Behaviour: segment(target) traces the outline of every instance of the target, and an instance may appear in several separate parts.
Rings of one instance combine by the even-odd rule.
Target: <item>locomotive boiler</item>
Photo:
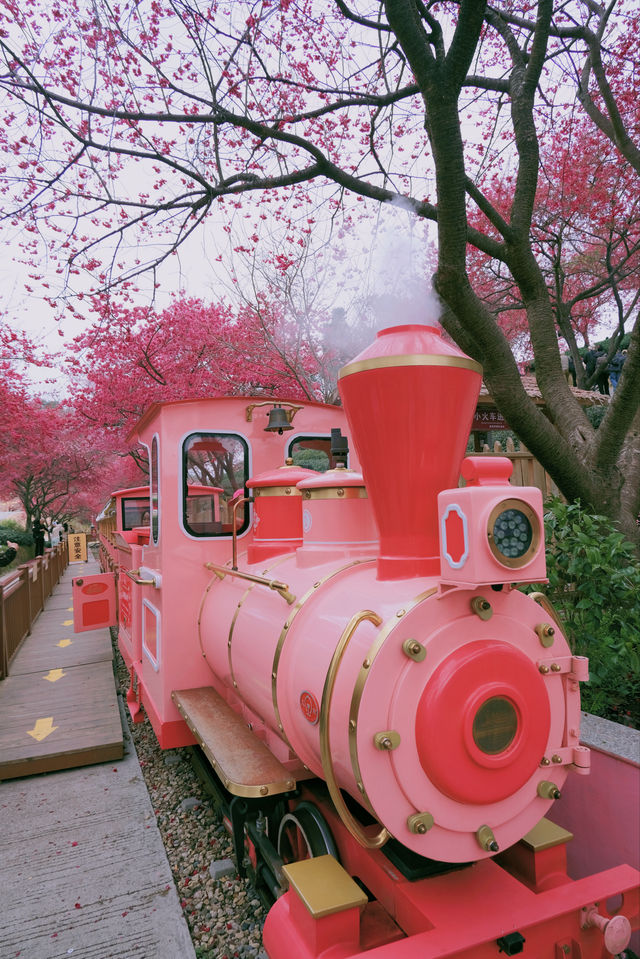
[[[120,646],[131,673],[130,708],[137,719],[146,711],[163,746],[199,744],[216,774],[219,800],[232,832],[239,866],[278,898],[265,923],[264,943],[269,956],[476,957],[523,954],[535,957],[590,959],[622,952],[638,919],[637,872],[625,866],[574,882],[566,873],[565,846],[570,836],[548,818],[568,775],[589,773],[589,751],[580,745],[580,682],[588,679],[588,661],[573,654],[551,607],[541,594],[526,595],[520,586],[546,580],[542,500],[539,489],[512,486],[510,460],[464,455],[481,382],[481,367],[444,339],[436,326],[399,326],[388,329],[339,373],[344,411],[312,409],[314,428],[300,425],[299,442],[319,446],[331,420],[346,430],[353,448],[349,466],[344,452],[322,473],[264,454],[266,442],[290,429],[297,407],[269,437],[229,430],[239,401],[218,401],[218,420],[187,423],[197,406],[173,403],[147,417],[135,436],[150,448],[149,524],[111,530],[104,561],[116,569],[120,584]],[[248,473],[251,458],[265,466],[238,480],[239,459]]]

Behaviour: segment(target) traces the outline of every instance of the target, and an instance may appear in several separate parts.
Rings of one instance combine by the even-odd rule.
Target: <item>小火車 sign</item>
[[[507,430],[508,426],[502,415],[496,410],[483,410],[477,409],[473,420],[472,431],[492,431]]]

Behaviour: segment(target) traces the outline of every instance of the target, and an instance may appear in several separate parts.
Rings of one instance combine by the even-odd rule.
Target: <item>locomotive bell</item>
[[[280,435],[282,435],[283,431],[293,429],[292,425],[289,421],[286,411],[280,406],[275,406],[268,412],[269,419],[268,424],[265,428],[265,431],[276,432]]]

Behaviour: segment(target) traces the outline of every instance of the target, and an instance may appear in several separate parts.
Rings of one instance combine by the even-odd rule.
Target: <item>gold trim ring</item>
[[[499,502],[492,510],[487,521],[486,535],[489,547],[494,557],[501,565],[510,569],[518,569],[528,564],[534,557],[539,549],[541,541],[541,529],[540,518],[532,506],[519,498],[509,498]],[[515,557],[506,556],[497,545],[493,532],[496,521],[500,515],[509,510],[514,510],[523,514],[531,526],[532,536],[531,542],[526,550],[521,556]]]
[[[338,379],[360,372],[374,369],[410,366],[425,366],[454,367],[471,370],[482,375],[484,368],[476,361],[466,356],[454,356],[435,354],[411,354],[407,355],[383,356],[354,362],[346,365],[339,371]]]

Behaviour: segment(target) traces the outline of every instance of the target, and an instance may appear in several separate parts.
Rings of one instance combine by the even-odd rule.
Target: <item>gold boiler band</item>
[[[413,366],[455,367],[470,370],[482,376],[483,370],[482,365],[469,357],[433,354],[410,354],[406,355],[394,355],[374,357],[345,365],[339,372],[338,379],[357,373],[374,369]]]
[[[278,704],[277,691],[277,683],[279,664],[282,654],[284,645],[291,626],[297,615],[312,595],[322,586],[334,577],[353,567],[369,563],[375,563],[375,560],[357,560],[348,563],[334,570],[322,579],[314,583],[312,587],[297,601],[284,624],[279,637],[274,657],[271,676],[272,700],[274,714],[279,732],[286,742],[290,746],[284,730]]]
[[[356,486],[352,487],[328,487],[302,490],[304,500],[349,499],[367,499],[368,495],[366,489],[361,486]]]
[[[380,848],[391,836],[383,825],[374,836],[368,836],[350,812],[343,798],[334,772],[330,738],[330,723],[329,719],[333,692],[338,671],[345,651],[354,633],[362,622],[369,622],[378,628],[383,622],[382,618],[372,610],[363,610],[353,615],[343,631],[335,650],[325,680],[321,702],[319,732],[321,759],[324,777],[331,797],[342,822],[349,832],[363,848],[370,849]]]
[[[227,642],[229,671],[234,689],[238,689],[238,684],[235,677],[232,660],[232,648],[233,636],[237,620],[243,605],[250,595],[257,584],[251,583],[240,599],[238,603],[230,625]],[[289,554],[284,555],[286,556],[281,557],[275,562],[271,564],[263,571],[263,575],[265,576],[289,558]],[[264,721],[264,717],[261,717]]]
[[[359,762],[357,746],[357,734],[359,710],[367,679],[370,674],[371,667],[376,657],[384,645],[391,632],[397,627],[400,620],[417,606],[437,592],[437,588],[433,587],[421,594],[397,612],[395,616],[387,621],[382,627],[363,662],[355,684],[351,702],[349,717],[349,746],[352,769],[356,783],[363,799],[372,814],[376,815],[365,789]]]
[[[270,497],[301,496],[301,491],[294,486],[253,488],[252,491],[254,498],[265,497]]]

